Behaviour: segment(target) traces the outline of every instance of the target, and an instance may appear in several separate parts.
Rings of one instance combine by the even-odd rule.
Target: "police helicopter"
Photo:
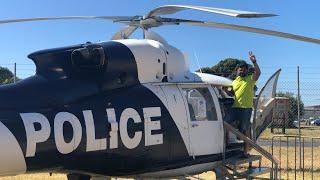
[[[287,33],[238,25],[187,19],[170,18],[161,16],[187,10],[194,10],[241,18],[259,18],[275,16],[271,14],[187,5],[165,5],[152,10],[144,16],[72,16],[1,20],[0,24],[34,21],[77,19],[96,19],[107,20],[128,25],[113,36],[111,41],[95,43],[89,43],[43,50],[32,53],[28,56],[36,66],[36,74],[13,84],[0,86],[0,176],[14,175],[37,172],[68,173],[68,179],[87,179],[97,177],[130,177],[134,178],[173,177],[194,174],[214,169],[224,157],[230,157],[241,152],[231,151],[224,154],[224,134],[223,121],[225,109],[229,107],[227,102],[233,99],[221,90],[231,85],[231,80],[223,77],[190,71],[185,57],[180,50],[172,46],[161,36],[149,30],[152,28],[167,25],[189,25],[243,31],[286,38],[313,43],[320,44],[320,40]],[[140,27],[143,31],[143,39],[129,39],[130,35]]]

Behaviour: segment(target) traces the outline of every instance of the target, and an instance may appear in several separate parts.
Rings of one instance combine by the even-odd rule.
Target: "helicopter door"
[[[189,130],[188,126],[189,126],[187,117],[187,113],[183,97],[180,92],[178,87],[174,84],[170,84],[172,85],[162,85],[160,86],[165,94],[167,102],[168,108],[168,110],[176,125],[180,133],[189,154],[192,154],[190,147]],[[171,148],[173,152],[174,150],[176,145],[175,143],[171,143]]]
[[[278,80],[279,74],[280,76],[281,69],[280,69],[274,73],[268,80],[259,93],[255,102],[255,106],[253,114],[253,120],[252,124],[253,130],[252,128],[253,139],[256,140],[262,132],[266,129],[268,125],[272,122],[273,110],[275,104],[276,88]]]
[[[212,88],[212,87],[205,85],[181,85],[179,87],[182,94],[183,95],[188,116],[189,131],[191,150],[193,152],[193,156],[196,156],[222,153],[223,149],[223,133],[222,118],[218,101],[217,97]]]

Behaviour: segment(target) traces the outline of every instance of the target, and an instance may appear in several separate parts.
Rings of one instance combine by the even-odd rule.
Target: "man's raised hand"
[[[249,55],[250,59],[252,62],[252,63],[256,63],[256,58],[254,54],[253,55],[252,51],[249,51]]]

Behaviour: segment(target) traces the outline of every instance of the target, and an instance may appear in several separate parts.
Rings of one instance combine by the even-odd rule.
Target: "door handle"
[[[193,124],[190,126],[194,127],[198,127],[200,125],[196,124]]]

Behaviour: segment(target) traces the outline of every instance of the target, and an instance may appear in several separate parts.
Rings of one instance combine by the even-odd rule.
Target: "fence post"
[[[302,158],[301,160],[302,155],[301,138],[301,127],[300,123],[301,125],[300,116],[300,70],[298,65],[297,68],[297,89],[298,93],[297,100],[297,109],[298,127],[299,143],[299,165],[300,171],[302,167],[301,168]]]

